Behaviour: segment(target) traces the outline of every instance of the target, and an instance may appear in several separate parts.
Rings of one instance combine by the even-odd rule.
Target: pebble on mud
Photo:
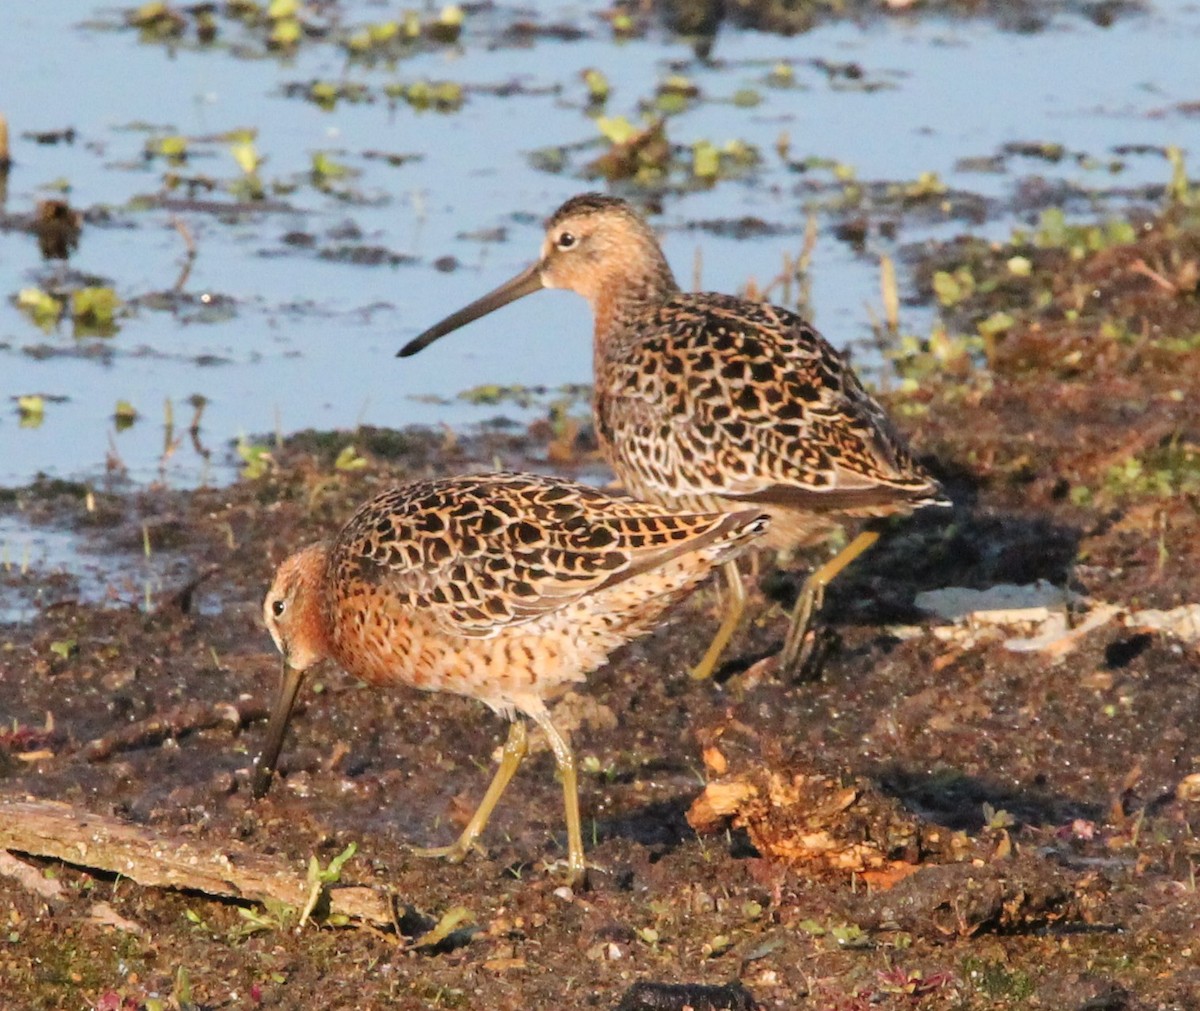
[[[1185,802],[1193,802],[1200,801],[1200,773],[1194,773],[1187,776],[1178,783],[1175,793],[1178,800]]]

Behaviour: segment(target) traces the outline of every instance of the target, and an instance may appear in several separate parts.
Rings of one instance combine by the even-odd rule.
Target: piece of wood
[[[788,761],[759,765],[712,780],[687,811],[687,821],[697,832],[713,832],[729,824],[746,830],[753,845],[766,858],[784,863],[810,875],[833,873],[859,875],[874,887],[887,889],[927,864],[961,860],[968,856],[972,845],[965,835],[922,822],[866,779],[824,771],[799,755]]]
[[[157,745],[167,738],[177,739],[189,734],[225,725],[237,729],[269,716],[269,707],[265,702],[247,697],[228,703],[189,702],[167,711],[119,728],[103,737],[92,740],[84,749],[84,756],[91,762],[105,761],[118,753]]]
[[[118,874],[143,886],[190,890],[216,897],[260,903],[275,901],[299,910],[305,905],[311,888],[304,870],[287,861],[262,855],[230,840],[218,846],[183,838],[129,822],[50,801],[0,796],[0,848],[37,857],[56,859],[75,866]],[[370,887],[333,885],[329,887],[329,913],[380,926],[390,926],[395,922],[389,897]]]

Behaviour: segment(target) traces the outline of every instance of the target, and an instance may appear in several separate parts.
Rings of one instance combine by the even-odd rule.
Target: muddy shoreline
[[[258,610],[273,565],[292,547],[332,529],[377,488],[409,477],[502,465],[602,477],[587,430],[550,424],[456,435],[427,431],[296,434],[271,454],[258,478],[186,493],[151,487],[87,498],[80,485],[43,483],[3,493],[3,510],[96,537],[114,565],[149,551],[173,555],[159,588],[108,604],[83,602],[67,577],[41,585],[37,616],[0,632],[6,730],[0,739],[3,796],[56,801],[204,846],[238,845],[290,862],[301,879],[311,857],[324,865],[355,842],[341,879],[386,891],[398,911],[395,927],[296,925],[291,912],[147,886],[51,860],[20,858],[63,888],[52,898],[0,876],[10,924],[0,968],[13,1007],[615,1007],[634,983],[740,985],[765,1008],[1193,1008],[1200,997],[1196,864],[1200,810],[1191,787],[1200,750],[1200,658],[1191,626],[1150,623],[1195,601],[1200,373],[1193,348],[1200,239],[1194,210],[1181,206],[1156,215],[1133,239],[1072,255],[1048,247],[941,248],[929,259],[929,293],[968,270],[972,289],[954,304],[958,331],[979,337],[908,344],[889,406],[958,502],[950,518],[921,517],[900,526],[830,589],[824,659],[815,680],[782,684],[771,670],[798,572],[761,558],[748,623],[715,684],[686,678],[716,612],[713,590],[698,592],[665,629],[622,651],[567,703],[580,763],[592,887],[563,892],[553,866],[561,854],[560,797],[544,750],[522,772],[485,837],[486,850],[458,868],[412,858],[405,845],[446,842],[486,782],[487,753],[503,739],[503,724],[470,700],[369,690],[332,671],[316,679],[298,709],[275,791],[253,803],[247,780],[277,668]],[[1069,616],[1054,633],[1051,613],[950,622],[915,607],[918,592],[1039,582],[1070,591]],[[794,854],[810,813],[786,802],[811,776],[855,798],[821,830],[877,848],[885,878],[806,863]],[[698,797],[713,783],[756,785],[756,798],[698,834],[688,822]],[[248,715],[209,726],[178,715],[237,702]],[[454,910],[462,924],[435,945],[413,943]],[[10,566],[3,578],[11,591],[43,579]],[[345,469],[347,444],[365,466]],[[96,918],[99,899],[117,918]]]

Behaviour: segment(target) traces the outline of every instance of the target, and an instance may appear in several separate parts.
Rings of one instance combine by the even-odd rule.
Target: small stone
[[[1180,801],[1187,802],[1194,802],[1200,799],[1200,773],[1194,773],[1181,780],[1176,789],[1176,796]]]

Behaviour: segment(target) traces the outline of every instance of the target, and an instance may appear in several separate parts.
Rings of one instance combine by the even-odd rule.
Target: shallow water
[[[722,28],[708,64],[658,27],[641,39],[616,44],[596,17],[600,4],[569,4],[541,12],[542,23],[571,23],[592,34],[578,41],[539,40],[528,48],[495,43],[515,15],[509,8],[468,16],[460,45],[411,56],[390,69],[349,65],[332,44],[304,45],[293,58],[238,59],[225,49],[173,51],[101,25],[120,21],[115,9],[76,2],[17,6],[0,41],[14,160],[4,210],[23,215],[65,179],[73,207],[114,209],[109,222],[88,222],[70,268],[107,279],[126,301],[173,287],[185,258],[177,218],[193,235],[198,255],[183,290],[194,303],[173,313],[140,305],[112,338],[76,341],[67,322],[46,335],[12,304],[19,288],[50,283],[63,268],[43,265],[32,235],[0,231],[0,484],[23,483],[37,472],[100,479],[109,455],[135,480],[225,481],[236,471],[228,443],[243,433],[481,421],[500,410],[454,399],[461,390],[487,383],[557,386],[590,380],[589,313],[573,294],[545,293],[515,305],[411,360],[394,360],[393,353],[424,326],[512,274],[535,254],[541,218],[572,193],[597,186],[574,173],[597,150],[572,157],[570,171],[555,176],[532,167],[531,151],[595,138],[579,71],[598,66],[614,85],[606,113],[636,118],[636,107],[669,72],[689,75],[707,98],[667,123],[672,142],[743,140],[762,149],[763,164],[748,177],[665,199],[656,223],[683,284],[691,284],[698,249],[703,286],[733,291],[752,277],[766,282],[800,246],[809,203],[830,198],[829,172],[796,173],[773,150],[782,130],[790,135],[792,162],[816,155],[855,167],[858,179],[912,181],[925,171],[989,200],[987,221],[967,224],[935,213],[866,208],[873,225],[864,252],[834,237],[838,212],[821,210],[811,277],[814,320],[839,347],[867,340],[879,302],[878,255],[961,231],[1001,236],[1037,215],[1017,208],[1018,183],[1032,174],[1084,190],[1067,208],[1083,216],[1121,204],[1085,193],[1164,184],[1170,171],[1159,153],[1123,155],[1121,172],[1109,171],[1118,145],[1190,146],[1196,127],[1177,106],[1200,98],[1200,6],[1159,2],[1106,28],[1066,15],[1034,35],[1005,31],[988,22],[920,16],[828,25],[795,39]],[[165,164],[141,158],[148,133],[196,136],[254,127],[264,178],[295,182],[279,209],[230,219],[193,210],[133,209],[133,200],[160,192]],[[425,77],[482,86],[517,81],[530,93],[504,97],[472,91],[461,111],[448,115],[377,104],[339,104],[331,113],[282,92],[285,83],[317,79],[382,84]],[[283,240],[300,230],[331,246],[348,224],[362,233],[355,241],[416,259],[400,266],[333,263]],[[959,170],[959,158],[991,156],[1012,141],[1052,141],[1097,163],[1010,158],[996,174]],[[353,202],[318,190],[306,178],[316,150],[359,170]],[[782,226],[784,233],[738,241],[688,226],[745,214]],[[239,175],[226,143],[197,144],[184,172],[229,180]],[[856,63],[879,91],[845,87],[812,62]],[[52,395],[39,428],[20,428],[12,396]],[[211,462],[186,437],[195,393],[208,399],[199,434]],[[797,88],[773,89],[763,79],[779,60],[794,65]],[[378,20],[393,13],[369,3],[346,3],[347,22]],[[73,144],[38,145],[23,132],[75,128]],[[111,417],[118,400],[130,401],[142,417],[118,434]],[[901,321],[912,333],[928,330],[930,311],[906,308]],[[164,457],[164,406],[173,403],[177,447]],[[719,101],[748,86],[763,97],[751,110]],[[397,167],[365,156],[369,150],[421,155]],[[873,223],[895,221],[896,238],[882,239]],[[507,241],[462,237],[500,227]],[[433,264],[448,255],[461,265],[446,273]],[[101,343],[104,356],[74,354]]]

